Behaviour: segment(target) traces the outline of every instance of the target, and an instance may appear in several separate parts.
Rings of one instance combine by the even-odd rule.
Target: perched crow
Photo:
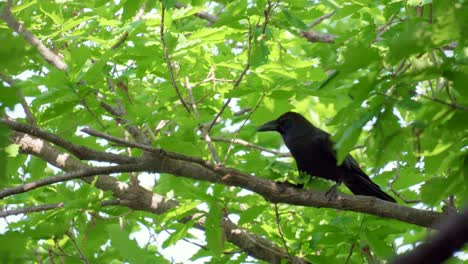
[[[295,160],[299,171],[314,176],[337,182],[327,194],[334,193],[336,189],[342,182],[355,194],[359,195],[372,196],[391,202],[396,202],[394,198],[382,191],[379,186],[374,183],[359,166],[355,160],[351,155],[347,156],[341,165],[337,165],[336,153],[332,142],[328,133],[314,126],[300,114],[293,112],[287,112],[275,120],[265,123],[257,131],[276,131],[280,133],[285,143]]]

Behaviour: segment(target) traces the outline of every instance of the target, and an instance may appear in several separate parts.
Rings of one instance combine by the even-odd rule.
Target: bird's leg
[[[334,184],[327,192],[326,190],[325,196],[330,200],[335,199],[337,196],[337,190],[340,185],[341,185],[341,181],[337,181],[336,184]]]

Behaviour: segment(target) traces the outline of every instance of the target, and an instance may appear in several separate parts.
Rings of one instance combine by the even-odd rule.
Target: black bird
[[[266,123],[259,127],[257,131],[276,131],[280,133],[285,143],[295,160],[299,171],[307,173],[311,176],[315,176],[329,180],[335,181],[337,184],[330,189],[327,194],[334,193],[339,185],[343,182],[355,195],[373,196],[391,202],[396,202],[394,198],[383,192],[377,184],[373,183],[351,155],[347,156],[341,165],[337,165],[336,154],[333,143],[330,138],[330,134],[316,127],[300,114],[293,112],[286,112],[277,119]]]

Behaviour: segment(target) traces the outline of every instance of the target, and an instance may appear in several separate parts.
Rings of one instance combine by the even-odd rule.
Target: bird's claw
[[[339,183],[338,183],[334,185],[331,188],[325,192],[325,197],[327,197],[329,201],[336,199],[338,195],[337,188],[338,190]]]

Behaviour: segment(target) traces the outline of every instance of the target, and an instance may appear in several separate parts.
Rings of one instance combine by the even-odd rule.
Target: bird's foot
[[[342,183],[336,183],[336,184],[332,186],[329,190],[326,191],[325,195],[328,199],[329,201],[333,200],[337,198],[338,194],[337,190],[339,186]]]

